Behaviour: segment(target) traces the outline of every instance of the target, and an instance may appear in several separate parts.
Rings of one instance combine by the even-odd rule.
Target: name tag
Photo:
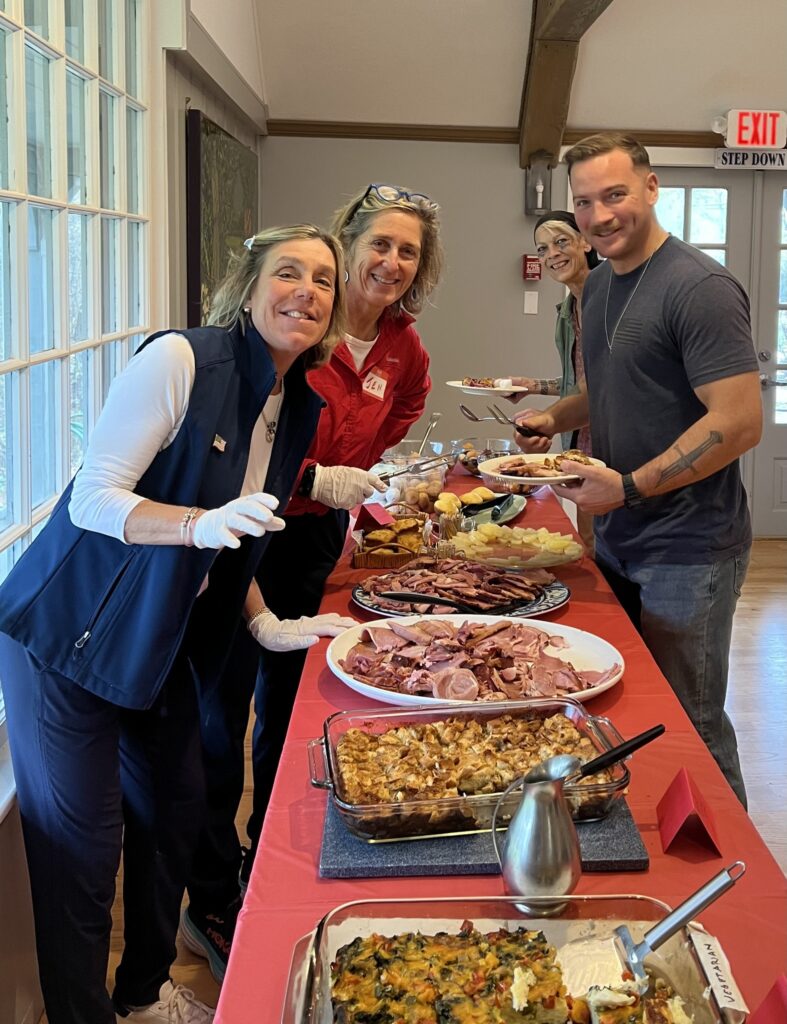
[[[383,400],[388,381],[386,377],[378,371],[369,373],[364,380],[362,387],[362,391],[379,400]]]

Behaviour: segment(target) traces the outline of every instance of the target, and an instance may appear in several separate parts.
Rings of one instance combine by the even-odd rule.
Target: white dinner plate
[[[558,581],[543,586],[543,592],[533,600],[523,602],[521,606],[512,612],[508,613],[507,618],[526,618],[545,615],[565,605],[570,600],[570,590],[566,585]],[[351,592],[351,597],[355,603],[366,610],[371,611],[383,616],[400,618],[413,617],[409,612],[399,612],[382,607],[376,602],[374,596],[364,591],[361,585],[356,585]],[[444,618],[443,614],[429,615],[429,617]]]
[[[520,458],[529,463],[543,466],[545,458],[554,458],[554,455],[536,455],[523,453],[503,456],[488,460],[478,464],[479,473],[500,481],[508,483],[532,484],[537,486],[553,484],[559,484],[582,479],[576,474],[556,472],[553,476],[543,476],[531,477],[515,475],[509,475],[499,469],[501,464],[513,458]],[[605,463],[598,459],[590,458],[591,465],[605,467]]]
[[[461,380],[445,381],[447,386],[458,389],[465,394],[473,396],[506,395],[530,393],[527,387],[512,385],[506,388],[496,387],[469,386],[464,384]]]
[[[607,681],[583,691],[566,694],[582,703],[613,687],[622,676],[625,668],[623,657],[615,647],[601,638],[584,630],[557,623],[542,622],[543,629],[551,635],[559,635],[569,642],[571,646],[552,652],[562,659],[569,662],[579,671],[593,670],[604,671],[616,663],[621,667]],[[432,703],[450,703],[465,704],[476,702],[439,701],[424,694],[408,694],[380,688],[357,679],[342,668],[339,663],[360,640],[362,632],[370,626],[390,627],[389,619],[380,619],[351,628],[333,639],[328,648],[326,656],[328,665],[336,676],[356,692],[383,703],[398,706],[428,705]],[[510,616],[448,614],[435,617],[459,627],[464,622],[492,624]],[[396,618],[402,624],[414,624],[428,617],[410,615]],[[540,620],[532,619],[533,625],[538,625]]]

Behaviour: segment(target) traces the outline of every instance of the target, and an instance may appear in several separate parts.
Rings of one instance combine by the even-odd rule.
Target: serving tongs
[[[531,603],[533,599],[522,598],[492,607],[482,607],[451,598],[412,592],[381,592],[374,596],[395,601],[432,605],[443,605],[455,608],[457,612],[464,614],[503,615],[514,614],[523,607]]]
[[[473,517],[486,510],[492,509],[492,516],[493,520],[498,519],[511,505],[515,496],[512,492],[506,495],[498,495],[491,499],[475,504],[462,506],[462,514],[465,519]]]
[[[433,456],[428,459],[413,463],[401,469],[388,473],[384,473],[380,474],[380,478],[385,484],[391,479],[400,475],[415,474],[420,473],[423,469],[436,468],[442,464],[448,464],[452,460],[456,458],[456,454],[452,452],[437,456]]]

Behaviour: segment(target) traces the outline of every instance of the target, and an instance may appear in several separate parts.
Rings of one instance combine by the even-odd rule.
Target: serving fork
[[[465,405],[460,403],[459,406],[460,410],[465,417],[474,422],[492,422],[490,421],[501,422],[495,417],[479,417]]]
[[[546,437],[548,436],[538,431],[533,428],[517,422],[511,418],[496,405],[494,404],[486,407],[493,415],[494,418],[498,423],[512,425],[518,434],[525,437]]]

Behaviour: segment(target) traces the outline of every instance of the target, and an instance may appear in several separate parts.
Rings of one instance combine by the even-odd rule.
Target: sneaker
[[[130,1007],[125,1016],[120,1013],[115,1014],[118,1024],[213,1024],[215,1010],[204,1004],[196,998],[192,990],[168,980],[161,987],[158,1001],[146,1007]]]
[[[210,913],[204,914],[196,910],[190,905],[185,908],[181,914],[180,931],[185,946],[194,953],[207,959],[212,975],[221,984],[225,974],[240,903],[237,899],[222,915]]]

